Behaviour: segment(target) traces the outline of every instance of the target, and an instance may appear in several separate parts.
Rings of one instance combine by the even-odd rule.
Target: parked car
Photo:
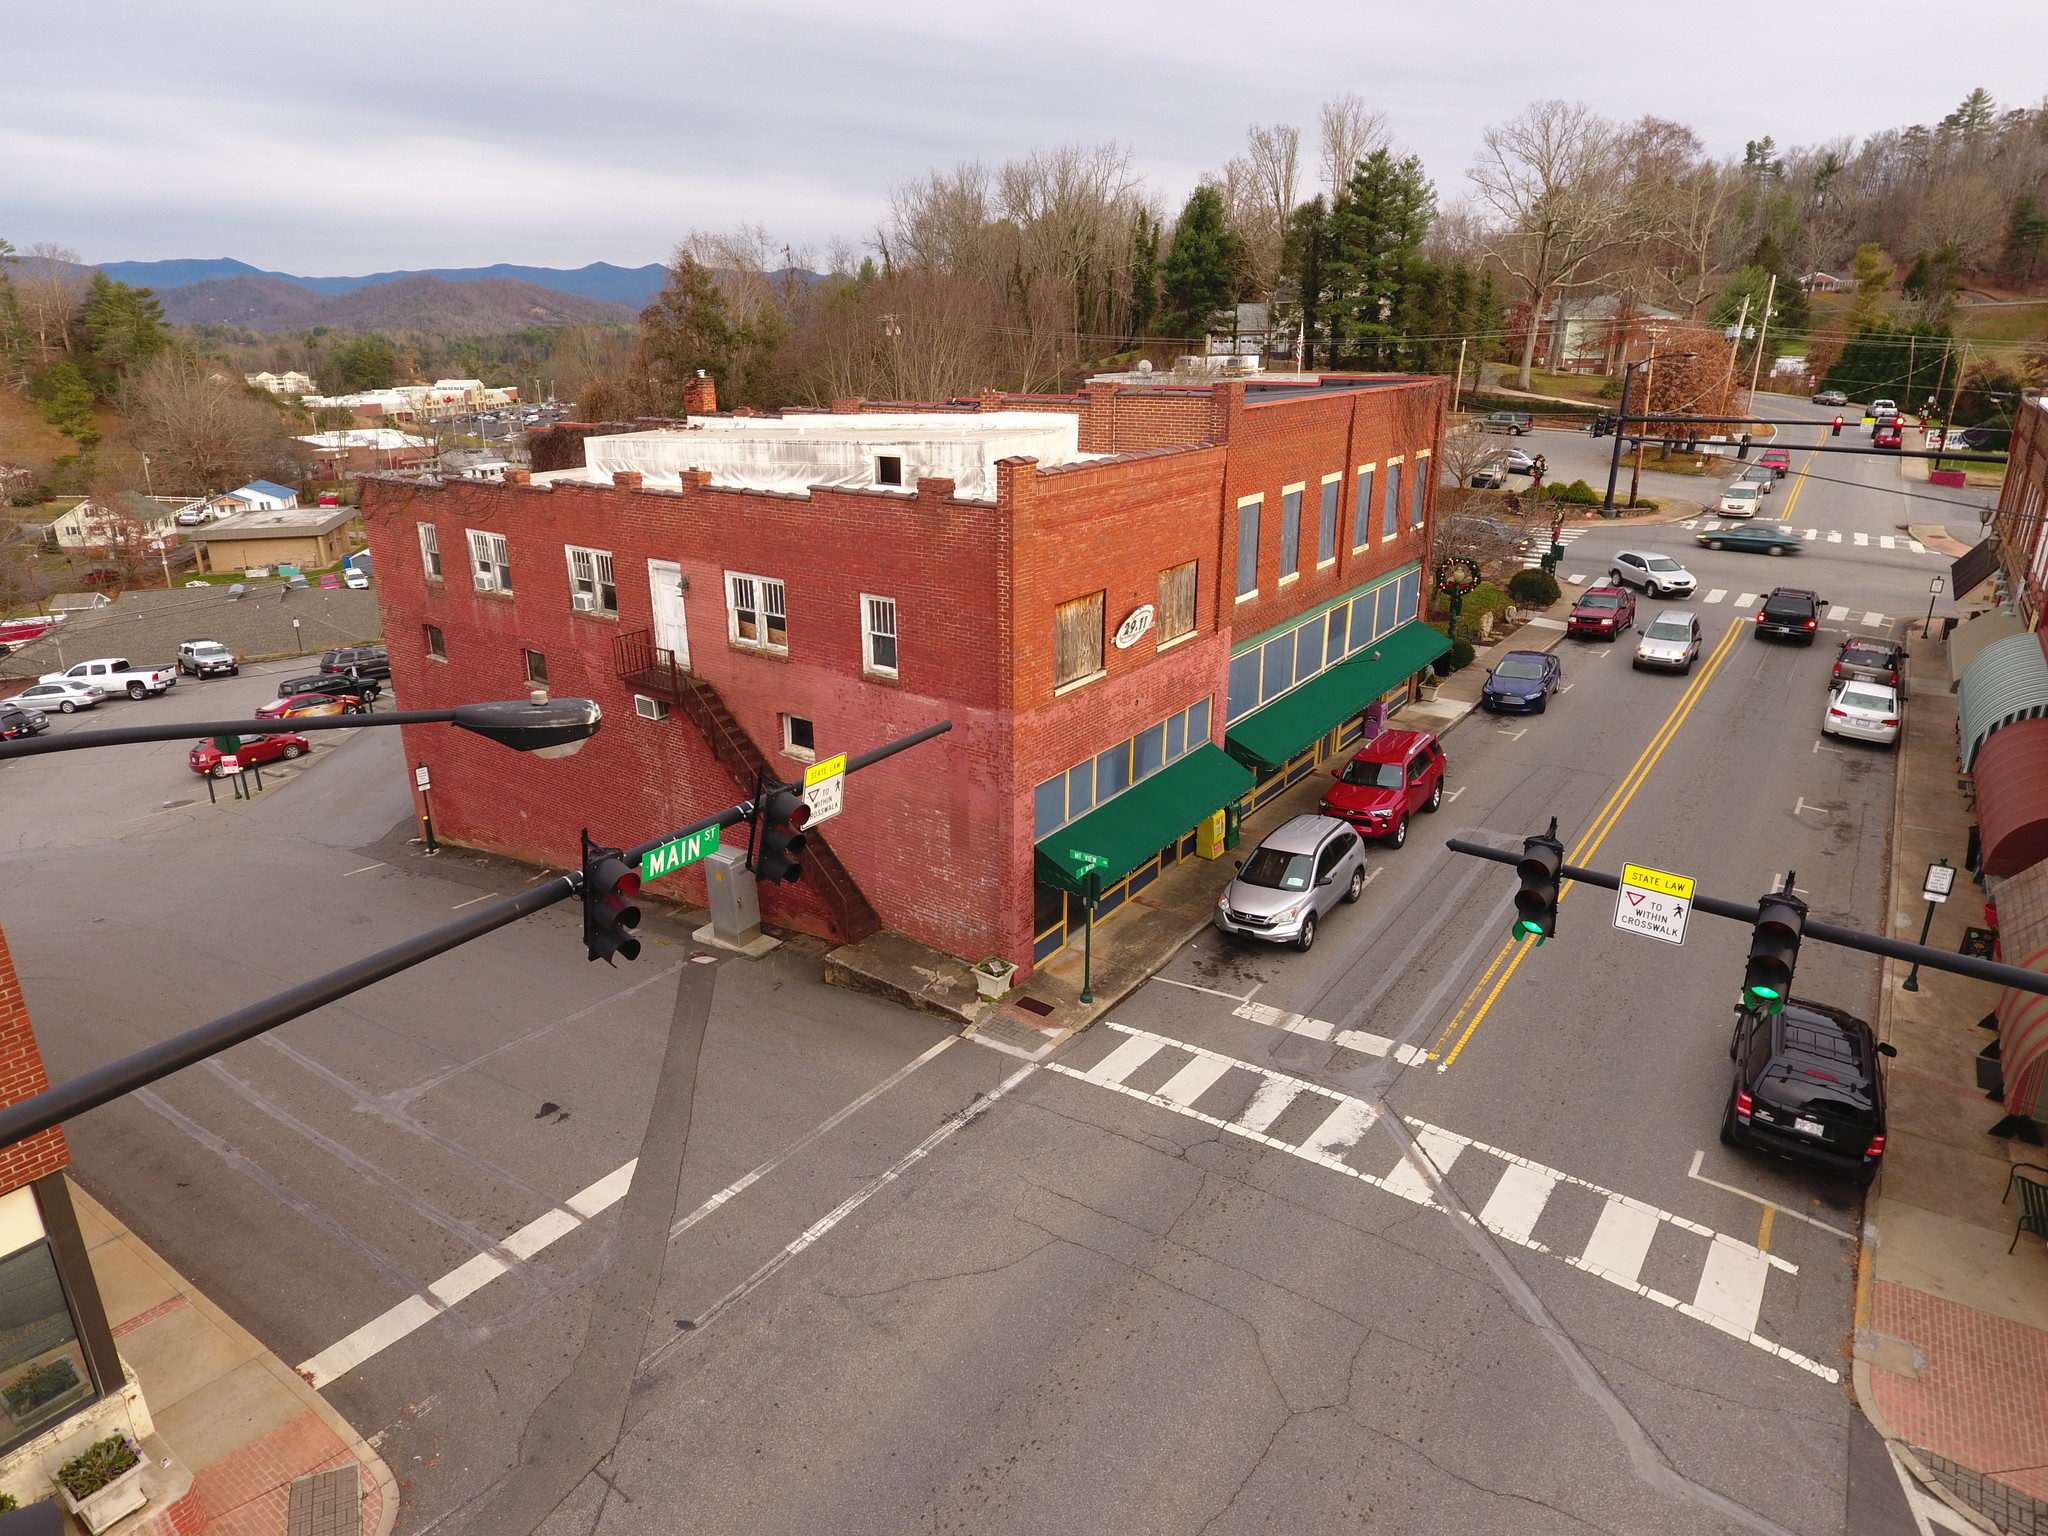
[[[1727,1145],[1754,1148],[1837,1173],[1867,1185],[1881,1164],[1886,1138],[1885,1095],[1877,1058],[1897,1055],[1890,1043],[1877,1043],[1868,1025],[1842,1009],[1793,997],[1775,1014],[1741,1010],[1729,1049],[1736,1069],[1720,1136]]]
[[[382,684],[374,678],[361,678],[344,675],[313,675],[289,679],[280,683],[276,696],[281,699],[301,694],[326,693],[348,697],[368,703],[375,700],[382,692]]]
[[[1894,688],[1874,682],[1850,681],[1836,686],[1830,694],[1822,725],[1823,734],[1893,745],[1899,740],[1901,716],[1900,697]]]
[[[182,527],[191,527],[204,525],[211,520],[211,514],[203,504],[186,507],[177,514],[176,523]]]
[[[1755,621],[1755,633],[1758,638],[1771,637],[1796,640],[1809,646],[1814,642],[1819,619],[1828,605],[1811,589],[1774,588],[1763,600]]]
[[[1524,435],[1533,429],[1533,417],[1527,413],[1501,410],[1492,412],[1479,419],[1479,425],[1482,431],[1507,433],[1511,435]]]
[[[1745,469],[1735,483],[1739,485],[1755,485],[1760,495],[1769,495],[1775,490],[1778,473],[1770,467],[1759,463]]]
[[[218,642],[210,639],[198,639],[180,642],[177,663],[179,672],[198,677],[221,675],[236,676],[239,672],[239,658]]]
[[[1571,609],[1567,621],[1567,633],[1605,639],[1611,642],[1618,638],[1620,632],[1634,624],[1635,600],[1625,587],[1602,585],[1589,588],[1581,594]]]
[[[1804,549],[1803,541],[1792,534],[1772,525],[1755,525],[1744,527],[1723,527],[1704,531],[1696,535],[1696,542],[1705,547],[1716,550],[1722,549],[1778,555],[1796,553]]]
[[[306,737],[291,733],[239,736],[234,752],[237,765],[244,768],[277,760],[293,760],[309,752],[312,746]],[[188,754],[188,764],[194,772],[203,776],[227,777],[232,771],[224,766],[224,756],[214,739],[197,743]]]
[[[48,727],[47,716],[38,708],[25,708],[11,700],[0,701],[0,739],[10,739],[37,735]]]
[[[1870,681],[1895,689],[1902,699],[1905,695],[1906,648],[1900,643],[1862,637],[1852,637],[1843,643],[1832,671],[1833,683],[1854,680]]]
[[[346,587],[352,590],[367,590],[370,584],[368,573],[351,565],[343,570],[342,577]]]
[[[1472,485],[1479,488],[1500,488],[1505,485],[1508,476],[1517,474],[1528,475],[1533,471],[1535,462],[1534,456],[1518,448],[1511,447],[1488,461],[1472,477]]]
[[[81,662],[62,672],[43,675],[39,680],[44,683],[67,680],[88,683],[110,693],[124,692],[134,699],[160,694],[176,685],[178,673],[174,667],[135,667],[125,658],[101,658]]]
[[[1813,403],[1831,406],[1845,406],[1848,402],[1846,394],[1842,390],[1832,389],[1826,389],[1817,393],[1812,397]]]
[[[1561,686],[1561,664],[1553,653],[1511,650],[1490,672],[1482,687],[1481,708],[1491,711],[1545,712],[1550,695]]]
[[[1725,487],[1719,500],[1717,509],[1719,516],[1727,518],[1753,518],[1759,509],[1762,492],[1760,485],[1739,480]]]
[[[1872,444],[1874,448],[1883,449],[1902,450],[1903,440],[1903,432],[1898,418],[1895,416],[1888,419],[1880,419],[1873,428]]]
[[[1447,765],[1441,745],[1432,732],[1396,729],[1383,731],[1333,773],[1334,785],[1322,795],[1321,814],[1345,821],[1365,837],[1382,839],[1395,849],[1405,845],[1411,814],[1434,812],[1442,803]]]
[[[319,587],[323,590],[340,590],[343,586],[341,575],[336,572],[323,573],[319,578]]]
[[[261,707],[255,712],[256,718],[268,720],[367,712],[368,704],[363,699],[323,692],[301,694],[286,698],[281,698]]]
[[[1760,466],[1771,468],[1777,478],[1783,478],[1790,472],[1790,451],[1782,448],[1771,448],[1763,451],[1759,456],[1757,462]]]
[[[66,714],[95,706],[106,696],[105,689],[88,682],[60,677],[54,680],[41,680],[13,697],[21,708],[45,711],[53,707]]]
[[[1671,669],[1683,674],[1688,673],[1702,648],[1702,632],[1697,616],[1688,610],[1670,609],[1658,615],[1640,637],[1632,664],[1638,670],[1655,667]]]
[[[1698,583],[1691,573],[1670,557],[1659,553],[1643,551],[1620,551],[1615,557],[1608,579],[1613,584],[1640,587],[1648,597],[1691,597]]]
[[[389,679],[390,671],[387,646],[379,644],[334,649],[323,654],[318,669],[322,674],[353,673],[360,676]]]
[[[1224,933],[1279,943],[1290,943],[1305,952],[1314,945],[1318,920],[1340,901],[1355,902],[1363,892],[1367,870],[1363,845],[1357,833],[1342,820],[1316,815],[1296,816],[1268,835],[1250,855],[1237,863],[1238,874],[1224,890],[1215,914],[1215,926]]]

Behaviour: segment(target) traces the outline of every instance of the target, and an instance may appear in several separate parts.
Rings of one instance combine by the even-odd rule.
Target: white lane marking
[[[450,910],[459,910],[464,907],[492,899],[497,893],[491,892],[456,905]]]
[[[1924,554],[1928,552],[1924,545],[1916,540],[1910,539],[1906,540],[1909,551],[1918,554]]]
[[[1868,627],[1881,627],[1884,621],[1884,615],[1877,612],[1867,612],[1862,619],[1862,624]]]
[[[1893,536],[1880,536],[1879,541],[1879,547],[1884,550],[1892,550],[1896,548],[1896,543]]]
[[[1735,1186],[1707,1177],[1700,1172],[1704,1155],[1703,1151],[1696,1149],[1687,1177],[1767,1207],[1781,1214],[1834,1235],[1845,1241],[1853,1242],[1857,1240],[1856,1232],[1843,1229]],[[1777,884],[1775,875],[1772,884]]]
[[[1757,601],[1759,594],[1744,592],[1736,599],[1735,606],[1745,608],[1751,606]]]
[[[1435,1171],[1436,1179],[1431,1179],[1406,1156],[1387,1176],[1386,1187],[1389,1192],[1420,1203],[1431,1203],[1436,1185],[1447,1174],[1468,1143],[1464,1139],[1433,1128],[1419,1133],[1416,1138],[1416,1147]]]
[[[1869,544],[1869,539],[1867,534],[1863,532],[1855,532],[1852,537],[1854,545],[1858,547],[1865,547]]]
[[[1840,532],[1835,530],[1830,530],[1827,535],[1827,541],[1833,543],[1838,543],[1842,542],[1842,536]]]
[[[1377,1112],[1363,1101],[1349,1098],[1340,1101],[1309,1136],[1300,1143],[1302,1150],[1312,1155],[1331,1157],[1355,1145],[1377,1119]]]
[[[1746,1339],[1754,1332],[1761,1312],[1770,1266],[1759,1255],[1717,1235],[1709,1250],[1690,1312],[1740,1338]]]
[[[1293,1100],[1304,1095],[1357,1104],[1361,1112],[1372,1114],[1372,1106],[1317,1084],[1180,1041],[1105,1020],[1105,1028],[1130,1038],[1143,1038],[1194,1056],[1218,1059],[1261,1080],[1248,1108],[1233,1122],[1187,1106],[1177,1106],[1154,1094],[1055,1061],[1044,1063],[1048,1071],[1151,1104],[1387,1191],[1393,1180],[1356,1168],[1336,1157],[1275,1138],[1266,1132]],[[1418,1135],[1434,1131],[1465,1150],[1497,1159],[1508,1169],[1522,1169],[1558,1184],[1574,1185],[1657,1221],[1756,1256],[1769,1268],[1794,1276],[1799,1266],[1690,1220],[1505,1150],[1405,1116]],[[1558,1255],[1567,1263],[1643,1298],[1701,1321],[1712,1321],[1695,1306],[1629,1279],[1625,1280],[1582,1257]],[[1752,1332],[1744,1342],[1833,1384],[1840,1381],[1840,1371]],[[1500,1237],[1536,1252],[1554,1252],[1547,1245],[1513,1234],[1512,1224],[1503,1222]],[[1413,1193],[1400,1195],[1423,1204]]]
[[[1844,606],[1838,604],[1830,606],[1826,616],[1829,621],[1839,621],[1845,619],[1850,611]]]
[[[1524,1165],[1509,1164],[1480,1213],[1480,1221],[1492,1231],[1517,1243],[1527,1244],[1557,1182],[1547,1171]]]
[[[1701,600],[1707,604],[1717,604],[1723,601],[1727,595],[1726,589],[1713,589]]]
[[[1810,812],[1816,812],[1824,815],[1828,814],[1826,807],[1822,806],[1809,807],[1804,804],[1803,796],[1796,798],[1794,815],[1798,815]]]
[[[1134,1034],[1122,1042],[1089,1072],[1098,1081],[1108,1084],[1118,1083],[1157,1053],[1165,1042],[1160,1038]]]
[[[381,862],[364,866],[345,872],[342,877],[345,878],[371,870],[385,867]]]
[[[1804,531],[1804,537],[1806,541],[1813,541],[1817,539],[1820,531],[1816,528],[1809,528]]]
[[[1227,1063],[1195,1057],[1157,1090],[1161,1097],[1178,1106],[1191,1106],[1212,1086],[1230,1070]]]
[[[1681,521],[1677,526],[1688,529],[1693,529],[1699,526],[1700,520],[1698,518]]]
[[[1181,988],[1200,992],[1238,1002],[1246,1001],[1250,994],[1238,995],[1199,985],[1176,980],[1165,976],[1155,976],[1155,980]]]
[[[1451,791],[1445,797],[1445,803],[1453,803],[1464,791],[1465,786],[1461,786]]]
[[[1574,586],[1583,585],[1587,579],[1586,575],[1582,573],[1578,573],[1567,576],[1567,583]]]
[[[1632,1287],[1638,1284],[1638,1276],[1660,1224],[1655,1211],[1617,1195],[1610,1197],[1599,1218],[1594,1231],[1579,1256],[1580,1263],[1607,1278]]]
[[[1558,691],[1560,695],[1571,690],[1576,684],[1565,684]]]
[[[1519,740],[1529,730],[1526,726],[1510,731],[1503,722],[1498,733],[1510,740]]]

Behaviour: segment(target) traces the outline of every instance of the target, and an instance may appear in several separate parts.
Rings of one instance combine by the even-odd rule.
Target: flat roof
[[[344,524],[357,515],[355,507],[314,507],[258,510],[235,514],[194,531],[190,537],[199,542],[318,536]]]

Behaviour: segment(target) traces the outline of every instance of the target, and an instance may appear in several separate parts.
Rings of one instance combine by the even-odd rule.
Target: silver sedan
[[[1849,680],[1836,687],[1830,696],[1822,724],[1823,733],[1889,745],[1898,741],[1901,720],[1900,703],[1896,690],[1890,686],[1861,680]]]
[[[1697,616],[1685,609],[1665,609],[1644,629],[1638,642],[1633,660],[1635,669],[1662,668],[1688,673],[1702,648],[1702,632]]]

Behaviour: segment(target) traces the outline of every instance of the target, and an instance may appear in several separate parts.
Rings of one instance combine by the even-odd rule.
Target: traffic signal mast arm
[[[2048,973],[1973,957],[1809,919],[1803,922],[1803,938],[1913,963],[2035,994],[2048,995]],[[1764,915],[1758,906],[1696,894],[1691,901],[1692,910],[1753,925]],[[1518,867],[1525,859],[1525,853],[1453,837],[1445,842],[1450,851]],[[1563,880],[1617,891],[1622,883],[1618,875],[1564,864]]]
[[[580,894],[584,880],[580,869],[557,876],[517,894],[476,909],[456,921],[414,937],[201,1026],[87,1072],[0,1110],[0,1147],[9,1146],[383,980],[491,932]],[[622,851],[620,858],[635,866],[646,853],[697,830],[735,825],[752,813],[751,799],[686,827]],[[850,774],[950,730],[951,721],[943,721],[848,759],[846,771]],[[453,712],[416,712],[440,718]],[[188,725],[179,730],[207,729]]]
[[[1795,418],[1750,418],[1719,416],[1631,415],[1625,417],[1609,414],[1595,419],[1606,424],[1605,431],[1596,431],[1597,437],[1612,434],[1618,438],[1657,440],[1680,434],[1626,431],[1629,426],[1744,427],[1761,424],[1804,427],[1829,426],[1830,422]],[[2008,454],[1953,450],[1913,450],[1820,444],[1783,445],[1798,451],[1867,455],[1880,454],[1890,458],[1915,457],[1963,462],[2008,463]],[[1732,441],[1714,446],[1735,447]],[[1752,442],[1751,449],[1769,445]]]

